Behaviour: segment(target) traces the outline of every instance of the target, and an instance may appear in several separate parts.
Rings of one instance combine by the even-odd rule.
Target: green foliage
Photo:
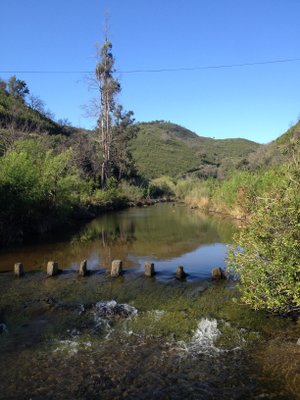
[[[243,171],[245,172],[235,172],[227,179],[218,184],[215,189],[212,197],[215,204],[221,204],[230,209],[236,206],[240,207],[243,212],[247,214],[252,206],[256,196],[261,196],[275,186],[277,181],[277,173],[273,170],[269,170],[267,171],[254,173]]]
[[[86,204],[95,206],[99,210],[109,210],[118,209],[124,207],[127,203],[127,199],[120,190],[116,187],[109,187],[111,188],[99,189],[95,190],[91,196],[86,196]]]
[[[174,197],[175,195],[175,180],[172,178],[168,176],[162,176],[160,177],[152,180],[149,185],[148,188],[148,197],[152,197],[154,198],[167,196],[168,197]]]
[[[133,111],[125,112],[124,113],[122,105],[118,105],[115,110],[114,115],[115,120],[114,126],[112,130],[113,135],[113,139],[111,149],[111,165],[113,176],[118,180],[134,177],[136,175],[136,171],[134,161],[128,145],[129,141],[136,137],[139,129],[134,123]]]
[[[300,199],[299,195],[300,189],[300,176],[299,141],[298,143],[298,155],[294,152],[292,156],[293,162],[287,167],[283,168],[278,172],[276,185],[263,197],[256,196],[254,204],[251,211],[251,215],[246,225],[235,238],[237,245],[230,250],[229,266],[239,274],[241,283],[242,300],[247,304],[256,309],[266,309],[273,312],[286,313],[300,311]]]
[[[181,179],[176,182],[175,191],[176,197],[193,206],[210,210],[229,213],[235,216],[240,216],[247,215],[255,203],[257,196],[262,196],[276,186],[279,172],[276,169],[257,172],[249,172],[245,171],[237,172],[233,172],[227,179],[220,181],[212,178],[204,180]]]
[[[217,186],[218,188],[218,183],[214,179],[202,180],[194,180],[188,179],[190,180],[178,180],[176,187],[176,195],[180,198],[184,200],[188,197],[188,198],[193,199],[197,199],[206,198],[211,199],[213,191]]]
[[[0,160],[0,202],[1,206],[0,213],[0,242],[5,243],[21,241],[26,233],[47,230],[48,226],[66,220],[72,211],[73,205],[78,204],[82,195],[91,189],[89,183],[80,180],[77,171],[71,165],[72,150],[68,150],[57,155],[47,149],[39,142],[30,140],[17,142],[14,150],[9,151]]]
[[[145,190],[144,188],[132,185],[126,181],[124,181],[124,180],[120,183],[119,188],[123,195],[124,196],[131,202],[136,202],[140,201],[144,198],[145,194]]]

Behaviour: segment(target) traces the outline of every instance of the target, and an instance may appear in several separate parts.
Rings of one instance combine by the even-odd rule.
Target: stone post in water
[[[58,274],[58,263],[53,261],[49,261],[47,265],[47,275],[49,276],[53,276]]]
[[[19,278],[24,276],[24,268],[22,263],[16,263],[14,266],[14,273],[15,277]]]
[[[144,275],[148,277],[152,277],[156,274],[155,273],[154,263],[146,262],[145,264]]]
[[[176,278],[180,280],[184,279],[187,275],[184,270],[184,267],[182,266],[178,266],[176,270]]]
[[[78,274],[80,275],[78,276],[86,276],[88,273],[87,264],[87,260],[83,260],[80,264],[79,270]]]
[[[114,260],[113,262],[112,260],[111,275],[113,277],[117,277],[121,275],[122,273],[122,261],[120,260]]]

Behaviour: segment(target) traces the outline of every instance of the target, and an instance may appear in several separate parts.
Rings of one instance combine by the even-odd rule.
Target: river
[[[176,204],[160,204],[150,207],[134,208],[103,215],[73,233],[60,232],[56,238],[0,252],[0,399],[235,399],[298,399],[300,389],[300,347],[296,344],[300,333],[300,326],[298,322],[253,311],[240,303],[235,281],[211,282],[209,273],[213,267],[226,267],[227,248],[237,227],[232,220],[218,216],[209,216]],[[113,280],[108,273],[113,259],[123,260],[124,275]],[[49,260],[57,261],[62,271],[57,277],[46,278],[46,265]],[[26,273],[22,279],[14,279],[12,271],[15,262],[23,262]],[[156,275],[150,279],[143,275],[144,263],[148,261],[155,263]],[[86,277],[78,277],[77,272],[80,263],[85,258],[91,273]],[[183,281],[175,280],[175,270],[181,264],[189,276]]]

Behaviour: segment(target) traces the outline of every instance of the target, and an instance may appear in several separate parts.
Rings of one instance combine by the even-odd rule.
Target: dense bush
[[[75,168],[71,166],[72,150],[67,150],[55,156],[51,150],[47,150],[40,142],[30,140],[17,142],[14,149],[6,153],[0,160],[0,242],[7,243],[21,241],[26,233],[45,231],[51,226],[66,220],[72,211],[73,205],[78,204],[82,195],[91,192],[90,183],[81,181]]]
[[[124,180],[119,184],[119,188],[123,196],[125,196],[128,201],[133,202],[138,202],[142,200],[145,196],[145,189],[141,187],[133,185]]]
[[[278,174],[276,170],[268,170],[253,173],[244,171],[232,173],[227,179],[220,181],[212,178],[204,180],[195,179],[179,180],[173,184],[173,190],[177,197],[185,202],[189,205],[208,210],[228,213],[234,216],[244,216],[248,214],[257,196],[262,196],[277,184]]]
[[[148,197],[156,198],[163,197],[174,197],[175,195],[175,179],[168,176],[161,176],[160,178],[152,179],[148,187],[148,194],[147,192]]]
[[[240,277],[242,298],[245,303],[256,309],[266,309],[273,312],[288,313],[300,311],[300,187],[300,162],[293,152],[293,163],[278,172],[276,185],[263,197],[256,197],[254,205],[251,211],[251,215],[246,225],[235,238],[237,245],[231,249],[229,257],[229,264],[232,270],[236,271]]]

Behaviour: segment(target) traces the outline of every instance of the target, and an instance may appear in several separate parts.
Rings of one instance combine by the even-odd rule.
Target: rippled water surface
[[[300,323],[255,312],[239,304],[238,293],[234,282],[211,283],[209,276],[211,267],[225,266],[226,243],[230,243],[235,227],[230,220],[218,217],[208,217],[178,205],[164,204],[153,207],[128,210],[100,217],[66,239],[4,251],[0,255],[0,364],[0,399],[294,399],[299,398],[300,384],[300,347],[296,344],[300,333]],[[63,272],[55,278],[45,278],[46,262],[51,259],[58,261]],[[109,269],[112,259],[123,259],[124,276],[114,279],[110,278]],[[16,261],[23,262],[27,273],[23,279],[14,279],[11,270]],[[144,261],[154,261],[157,273],[154,278],[143,277]],[[76,271],[82,259],[87,259],[91,274],[86,277],[78,277]],[[189,275],[185,281],[175,280],[174,273],[177,265],[183,265]]]

